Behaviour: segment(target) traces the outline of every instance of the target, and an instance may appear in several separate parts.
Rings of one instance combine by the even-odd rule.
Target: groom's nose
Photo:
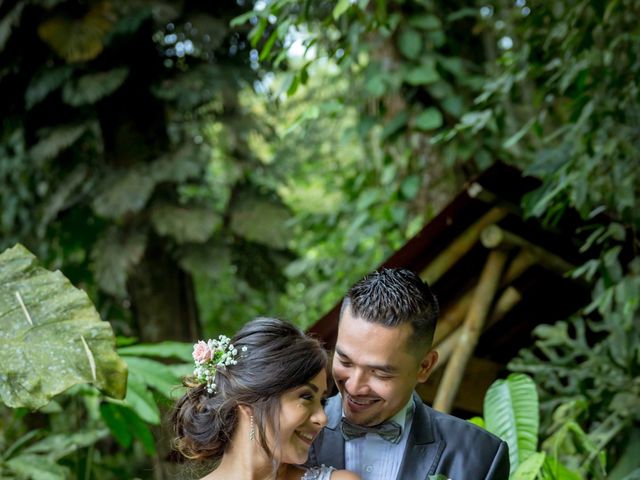
[[[368,383],[368,377],[365,373],[358,369],[355,369],[345,383],[345,387],[349,394],[353,396],[361,395],[365,395],[371,392]]]

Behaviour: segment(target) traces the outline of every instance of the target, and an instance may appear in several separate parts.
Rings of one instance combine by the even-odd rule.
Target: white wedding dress
[[[319,467],[313,467],[306,471],[301,480],[329,480],[333,471],[337,470],[332,467],[327,467],[323,465]]]

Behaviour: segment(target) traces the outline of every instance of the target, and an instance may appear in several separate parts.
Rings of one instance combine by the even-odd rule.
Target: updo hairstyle
[[[238,351],[237,364],[217,369],[215,380],[217,387],[213,394],[207,393],[206,386],[191,378],[185,380],[188,391],[176,404],[171,419],[176,433],[175,448],[187,458],[199,460],[219,460],[228,447],[237,427],[239,405],[248,405],[252,410],[260,444],[269,458],[274,458],[274,453],[266,443],[266,429],[273,433],[275,445],[279,445],[279,431],[280,397],[287,391],[306,383],[327,367],[327,355],[318,341],[305,335],[301,330],[287,322],[270,318],[257,318],[244,326],[231,341]],[[246,345],[247,351],[241,352]]]

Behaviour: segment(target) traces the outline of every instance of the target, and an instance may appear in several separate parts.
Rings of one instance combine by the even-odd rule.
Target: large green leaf
[[[92,207],[97,214],[106,218],[119,219],[129,213],[139,212],[145,206],[155,187],[156,182],[154,178],[150,176],[147,168],[143,164],[123,170],[114,171],[107,175],[98,188],[99,192],[92,202]]]
[[[248,194],[241,197],[232,205],[230,226],[232,231],[245,239],[276,248],[286,248],[290,237],[289,230],[287,223],[290,217],[290,211],[282,204],[256,195]]]
[[[46,19],[38,28],[38,35],[46,43],[61,57],[71,63],[88,61],[97,57],[103,50],[105,37],[113,25],[114,16],[109,2],[99,2],[94,4],[82,18],[62,16],[57,16]]]
[[[25,93],[25,104],[27,109],[31,109],[35,105],[45,99],[49,94],[65,84],[73,72],[73,67],[66,65],[55,67],[46,67],[30,81]]]
[[[537,444],[539,424],[539,403],[535,384],[531,378],[523,374],[510,374],[506,380],[499,380],[493,383],[487,392],[484,401],[484,415],[487,430],[493,433],[507,442],[509,449],[511,468],[511,472],[515,472],[520,464],[537,451]]]
[[[209,239],[214,232],[221,224],[222,220],[212,209],[208,208],[192,206],[180,206],[167,203],[160,203],[153,206],[151,212],[151,221],[156,232],[161,235],[171,237],[179,244],[189,242],[198,243],[202,243]]]
[[[535,452],[519,465],[517,469],[511,477],[514,480],[535,480],[541,471],[547,455],[543,452]]]
[[[94,269],[97,282],[101,288],[112,295],[122,298],[126,297],[126,283],[129,273],[141,259],[145,251],[147,238],[144,232],[138,231],[126,232],[113,226],[103,235],[95,245],[92,252],[92,258],[94,262]]]
[[[62,151],[74,144],[83,134],[88,128],[87,124],[80,124],[78,125],[64,125],[50,129],[41,133],[42,139],[30,149],[30,154],[34,161],[41,162],[54,158]]]
[[[8,469],[18,475],[18,478],[22,478],[44,480],[65,480],[70,478],[70,470],[66,467],[64,467],[51,460],[46,459],[39,455],[22,455],[5,462]]]
[[[63,89],[63,98],[66,103],[73,106],[79,106],[87,104],[92,104],[116,91],[124,82],[128,75],[128,69],[124,67],[120,67],[109,71],[88,74],[81,77],[75,81],[68,82]]]
[[[188,343],[168,341],[151,344],[140,344],[123,347],[118,348],[118,354],[128,356],[145,356],[163,358],[175,358],[190,363],[193,361],[192,354],[193,345]]]
[[[67,432],[58,434],[50,435],[28,447],[24,451],[25,455],[33,454],[40,455],[47,458],[52,461],[56,461],[82,448],[87,447],[108,436],[110,432],[104,428],[98,429],[90,429],[72,433]]]
[[[118,398],[124,397],[126,388],[127,366],[115,352],[115,340],[110,324],[102,321],[85,292],[75,288],[60,272],[50,272],[38,266],[36,258],[20,244],[0,254],[0,398],[10,407],[26,407],[34,409],[46,405],[52,397],[79,383],[92,383],[109,395]]]

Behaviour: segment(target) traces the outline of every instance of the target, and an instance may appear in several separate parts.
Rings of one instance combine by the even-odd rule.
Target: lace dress
[[[301,479],[302,480],[329,480],[331,476],[332,472],[336,470],[335,468],[323,466],[317,467],[313,467],[307,470]]]

